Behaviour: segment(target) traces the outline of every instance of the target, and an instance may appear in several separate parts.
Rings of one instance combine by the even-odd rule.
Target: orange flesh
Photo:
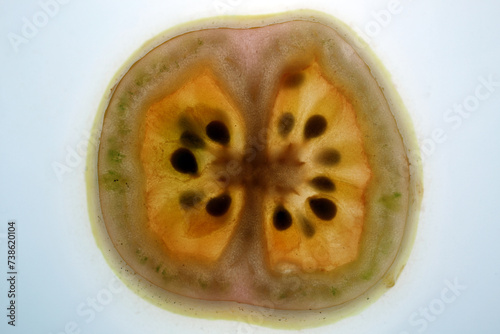
[[[308,169],[301,171],[301,182],[291,187],[292,191],[284,199],[286,206],[294,209],[292,216],[298,217],[302,221],[285,231],[278,231],[273,227],[272,218],[273,203],[283,201],[282,194],[268,194],[265,227],[269,261],[271,268],[284,270],[329,271],[356,259],[364,218],[364,194],[370,175],[370,171],[364,150],[360,131],[356,123],[356,117],[352,106],[336,88],[325,80],[317,63],[300,72],[304,77],[301,87],[295,88],[280,87],[271,118],[271,124],[278,124],[279,116],[286,112],[290,112],[295,116],[297,128],[302,129],[310,115],[323,115],[331,125],[321,137],[304,143],[301,131],[294,131],[286,138],[281,138],[276,131],[271,132],[268,146],[271,156],[277,156],[290,145],[299,146],[298,162],[309,161]],[[313,214],[306,204],[306,198],[319,195],[332,200],[339,207],[335,218],[324,222]],[[313,154],[320,151],[322,147],[333,147],[348,154],[344,154],[341,168],[330,166],[326,168],[314,162]],[[334,192],[323,192],[312,189],[308,183],[302,181],[311,179],[319,175],[329,177],[337,187]],[[316,230],[312,237],[306,235],[303,230],[304,221]]]
[[[176,257],[206,261],[216,261],[226,246],[239,219],[243,202],[245,188],[258,188],[265,197],[264,214],[268,257],[271,269],[279,271],[295,269],[311,271],[329,271],[356,258],[362,229],[364,214],[364,190],[368,182],[370,172],[362,145],[361,136],[352,107],[340,93],[322,77],[319,66],[315,64],[301,72],[306,77],[301,88],[280,88],[272,114],[271,124],[276,124],[280,115],[285,111],[292,113],[297,121],[296,128],[301,129],[310,115],[323,115],[334,125],[318,141],[304,143],[301,131],[294,131],[286,139],[280,138],[277,130],[269,131],[266,163],[261,166],[253,160],[248,165],[247,170],[222,183],[217,181],[218,170],[217,161],[231,154],[238,169],[245,164],[243,136],[235,136],[230,152],[224,148],[219,153],[216,146],[207,148],[208,158],[198,154],[199,168],[204,171],[195,177],[180,174],[171,166],[165,163],[179,145],[178,140],[182,133],[178,129],[182,118],[200,133],[209,121],[227,118],[219,110],[226,110],[228,116],[239,115],[208,73],[188,82],[179,90],[153,105],[147,112],[145,124],[145,136],[141,156],[146,178],[146,199],[149,224],[154,231],[161,236],[170,252]],[[321,166],[309,170],[304,162],[314,160],[309,156],[325,144],[352,153],[343,162],[344,174],[341,169],[327,168],[318,174],[330,176],[336,181],[337,189],[334,194],[320,193],[322,197],[332,199],[339,209],[335,220],[323,222],[307,209],[306,198],[319,194],[304,181],[314,178]],[[202,209],[205,201],[201,200],[196,210],[184,210],[178,200],[179,194],[171,189],[187,189],[204,189],[200,192],[206,199],[222,193],[231,193],[233,200],[230,211],[222,217],[212,217]],[[293,209],[292,216],[300,221],[285,231],[276,230],[273,225],[273,210],[277,203]],[[316,232],[313,237],[305,235],[301,220],[306,220]],[[236,129],[242,118],[225,119],[228,124],[234,125],[234,133],[243,134],[243,129]],[[293,146],[301,148],[293,158],[286,150]],[[258,175],[258,184],[253,180],[247,180],[248,175]]]
[[[202,173],[194,178],[180,174],[168,163],[170,154],[179,146],[178,139],[182,134],[179,130],[179,124],[185,118],[194,129],[201,129],[212,120],[223,120],[232,124],[241,124],[241,119],[235,119],[236,111],[221,91],[211,76],[207,73],[188,82],[179,90],[153,105],[147,112],[145,124],[145,138],[142,148],[141,157],[146,179],[146,201],[149,225],[164,241],[170,253],[179,258],[193,258],[199,261],[215,261],[220,255],[234,231],[243,202],[243,192],[239,189],[230,189],[233,196],[231,209],[222,219],[208,215],[201,210],[184,210],[179,202],[179,193],[171,189],[197,189],[204,197],[215,196],[224,191],[215,179],[216,173]],[[207,157],[198,155],[199,170],[206,170],[212,168],[216,156],[209,152],[215,147],[208,147]],[[236,149],[242,150],[243,132],[235,127],[233,140]],[[228,114],[221,114],[219,110],[226,110]]]

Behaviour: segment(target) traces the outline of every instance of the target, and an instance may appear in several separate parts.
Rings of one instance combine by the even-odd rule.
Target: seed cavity
[[[184,131],[181,136],[180,139],[181,143],[185,146],[191,148],[196,149],[205,147],[205,143],[203,139],[196,134],[190,131]]]
[[[286,137],[292,130],[295,124],[295,118],[292,113],[288,112],[285,112],[280,118],[278,124],[278,132],[281,137]]]
[[[296,88],[300,86],[304,83],[305,79],[305,75],[302,73],[294,73],[296,74],[292,74],[286,77],[284,81],[284,87],[289,88]]]
[[[332,220],[335,216],[337,212],[337,208],[335,204],[331,200],[324,198],[310,198],[309,201],[309,205],[314,214],[320,219],[325,221]]]
[[[304,127],[304,138],[306,139],[310,139],[318,137],[322,135],[326,130],[327,126],[327,122],[324,116],[320,115],[312,115],[307,121]]]
[[[292,217],[288,210],[287,210],[281,205],[279,205],[275,210],[273,216],[273,224],[275,228],[279,231],[283,231],[286,230],[291,227],[292,223]]]
[[[335,185],[332,180],[331,180],[327,177],[323,176],[319,176],[314,178],[310,181],[311,186],[320,191],[331,192],[335,190],[336,189]]]
[[[196,174],[198,171],[198,165],[195,157],[193,153],[189,149],[183,148],[179,148],[171,155],[170,161],[175,170],[181,173],[188,174]]]
[[[222,216],[227,213],[230,207],[232,200],[232,198],[227,194],[223,194],[209,200],[206,206],[206,209],[207,213],[211,215],[211,216],[218,217]]]
[[[339,163],[341,159],[341,156],[339,152],[335,149],[326,149],[320,153],[317,157],[317,161],[322,164],[326,166],[331,166],[335,165]]]
[[[203,194],[193,191],[186,191],[181,194],[179,198],[179,202],[182,208],[187,210],[195,207],[201,202],[203,198]]]
[[[223,122],[219,121],[211,121],[206,127],[206,133],[209,138],[215,142],[220,143],[218,144],[226,145],[228,144],[230,140],[230,136],[229,131],[227,127]]]
[[[304,234],[307,238],[311,238],[315,235],[316,231],[316,230],[310,221],[305,218],[302,218],[302,230]]]

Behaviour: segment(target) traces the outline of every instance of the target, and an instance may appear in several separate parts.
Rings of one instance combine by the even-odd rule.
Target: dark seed
[[[318,115],[312,115],[307,121],[304,128],[304,135],[305,139],[309,139],[321,136],[325,131],[327,126],[327,122],[324,116]]]
[[[230,207],[232,201],[231,197],[227,194],[223,194],[223,195],[218,196],[209,200],[206,206],[206,211],[212,216],[217,217],[222,216],[227,213]]]
[[[184,148],[180,148],[175,151],[171,156],[170,161],[175,170],[181,173],[188,174],[196,174],[198,170],[198,167],[196,159],[193,153],[188,149]]]
[[[202,195],[199,193],[192,191],[188,191],[184,192],[180,195],[179,202],[184,209],[188,209],[193,208],[199,204],[202,200]]]
[[[302,223],[302,228],[304,235],[308,238],[310,238],[314,236],[315,232],[316,232],[314,227],[310,222],[310,221],[305,218],[303,218]]]
[[[326,149],[320,153],[317,159],[321,164],[329,166],[335,165],[339,163],[341,159],[341,156],[339,152],[335,149]]]
[[[319,176],[312,179],[310,183],[315,189],[322,191],[330,192],[335,190],[335,184],[327,177],[323,176]]]
[[[330,200],[325,198],[314,198],[309,200],[309,204],[313,212],[319,219],[326,220],[330,220],[334,218],[336,214],[337,210],[337,208],[335,204]]]
[[[292,218],[290,213],[284,207],[280,205],[275,210],[273,217],[273,224],[275,228],[279,231],[283,231],[291,227],[292,223]]]
[[[291,132],[295,124],[295,120],[294,115],[289,112],[285,112],[280,118],[278,125],[278,132],[280,136],[285,137]]]
[[[194,133],[193,133],[189,131],[184,131],[186,132],[183,132],[180,138],[182,144],[188,147],[193,148],[202,148],[206,145],[205,144],[204,140]]]
[[[302,73],[297,73],[287,76],[284,82],[284,86],[287,88],[294,88],[298,87],[303,83],[305,79],[305,75]]]
[[[223,145],[224,145],[228,144],[230,140],[230,136],[229,131],[227,127],[223,122],[219,121],[211,121],[206,127],[206,133],[209,138],[214,141]]]

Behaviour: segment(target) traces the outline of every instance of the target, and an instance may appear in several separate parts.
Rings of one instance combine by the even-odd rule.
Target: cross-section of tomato
[[[389,274],[405,240],[409,240],[412,213],[418,205],[419,179],[412,171],[409,142],[404,139],[406,128],[396,122],[397,105],[387,97],[366,61],[348,41],[347,31],[309,18],[274,21],[268,17],[263,23],[233,23],[227,28],[210,27],[181,34],[159,45],[133,64],[115,87],[105,112],[98,158],[98,175],[100,210],[111,241],[123,260],[138,274],[162,289],[184,296],[215,301],[229,301],[288,310],[321,309],[356,299]]]

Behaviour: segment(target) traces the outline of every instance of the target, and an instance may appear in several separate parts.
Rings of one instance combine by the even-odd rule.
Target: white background
[[[299,331],[305,333],[499,333],[498,302],[500,295],[500,222],[497,215],[500,195],[500,3],[496,1],[366,0],[349,1],[289,0],[285,1],[247,0],[194,1],[126,0],[99,1],[95,0],[59,0],[57,8],[41,5],[51,0],[1,0],[0,8],[0,333],[276,333],[281,331],[229,321],[212,321],[189,318],[156,308],[116,282],[92,236],[87,209],[85,179],[85,148],[99,102],[116,71],[142,43],[169,27],[199,18],[227,14],[254,14],[278,12],[299,8],[318,9],[336,16],[361,33],[387,68],[412,116],[424,156],[425,192],[417,238],[411,257],[396,286],[362,313],[329,326]],[[16,220],[18,228],[18,290],[16,328],[7,325],[6,234],[8,220]],[[90,304],[98,296],[103,301],[92,314]],[[62,174],[53,168],[61,164],[67,167]],[[449,285],[459,285],[455,292],[448,289]],[[30,30],[26,27],[34,23],[40,26]],[[483,80],[494,82],[485,86]]]

